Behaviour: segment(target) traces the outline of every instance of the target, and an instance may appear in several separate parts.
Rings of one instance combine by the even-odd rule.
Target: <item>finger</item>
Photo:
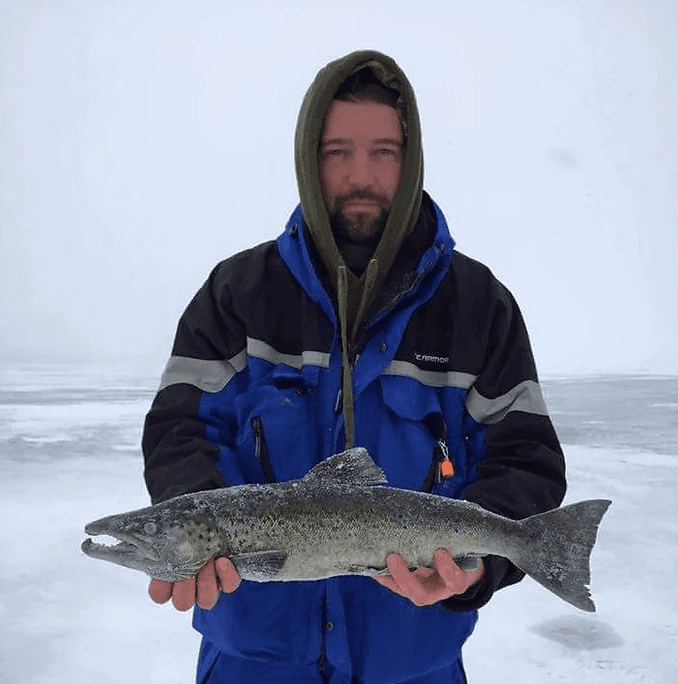
[[[407,576],[403,571],[406,565],[405,561],[399,568],[397,580],[402,594],[408,597],[414,603],[419,606],[430,605],[444,599],[448,598],[458,592],[461,587],[459,573],[464,574],[453,561],[446,549],[440,549],[434,555],[434,567],[421,567],[412,572],[408,570]],[[447,582],[443,578],[439,571],[439,567],[446,574]],[[400,564],[394,559],[394,568]]]
[[[400,554],[392,553],[387,556],[386,563],[387,568],[391,577],[399,588],[402,588],[410,583],[410,573],[408,564]]]
[[[393,577],[389,574],[385,574],[381,575],[374,575],[373,579],[383,586],[386,587],[392,591],[399,593],[399,587]]]
[[[436,570],[445,586],[454,594],[459,594],[464,592],[468,587],[466,574],[456,564],[446,549],[437,549],[434,553],[433,561],[435,570]]]
[[[172,601],[176,609],[180,611],[186,611],[194,605],[196,596],[196,580],[195,576],[192,576],[174,584],[172,594]]]
[[[447,550],[443,549],[438,549],[434,554],[434,566],[448,589],[452,592],[450,595],[458,595],[464,593],[467,589],[478,581],[484,574],[484,565],[481,559],[479,566],[476,570],[469,571],[465,571],[458,566],[454,561]]]
[[[197,604],[202,608],[208,610],[214,607],[217,601],[219,592],[217,584],[217,578],[215,568],[214,560],[210,560],[198,573],[196,579],[197,586],[196,591]]]
[[[172,597],[172,583],[154,579],[152,579],[149,585],[148,592],[151,598],[155,603],[162,604],[166,603]]]
[[[221,588],[228,593],[234,592],[240,584],[241,578],[235,567],[231,561],[224,557],[216,558],[215,566]]]
[[[386,568],[389,574],[377,575],[373,576],[373,579],[383,586],[399,594],[403,595],[399,585],[392,575],[392,570],[398,574],[399,574],[399,564],[398,559],[402,557],[394,553],[387,556]],[[392,557],[390,562],[388,557]],[[389,562],[391,563],[389,568]]]
[[[383,576],[374,576],[373,579],[386,588],[395,593],[406,598],[409,598],[390,575]]]
[[[398,588],[393,591],[408,598],[414,603],[419,606],[427,604],[427,593],[422,583],[424,576],[428,577],[430,569],[422,568],[414,572],[411,572],[407,563],[399,554],[389,554],[386,561],[389,572]]]
[[[475,584],[481,580],[485,573],[485,566],[483,560],[479,558],[479,565],[477,569],[468,571],[463,571],[467,579],[467,588]]]

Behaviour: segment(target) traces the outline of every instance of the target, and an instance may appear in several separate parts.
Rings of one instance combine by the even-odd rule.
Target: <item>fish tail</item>
[[[519,568],[547,589],[576,607],[589,612],[595,612],[595,606],[590,596],[588,585],[590,581],[590,555],[596,540],[598,525],[612,501],[606,500],[587,500],[530,517],[521,521],[523,544],[517,558],[512,559]]]

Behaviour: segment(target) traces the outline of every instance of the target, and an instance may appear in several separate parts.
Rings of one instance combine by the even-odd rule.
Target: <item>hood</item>
[[[405,236],[412,232],[417,220],[422,200],[423,182],[423,160],[420,123],[414,92],[406,76],[393,59],[379,52],[367,50],[354,52],[330,63],[320,70],[305,96],[300,109],[295,136],[295,165],[303,218],[315,248],[326,269],[335,294],[342,346],[342,400],[345,425],[346,449],[356,444],[352,373],[354,341],[362,326],[369,306],[385,281]],[[383,233],[362,275],[358,277],[347,266],[332,233],[329,216],[323,197],[319,175],[318,152],[325,116],[336,93],[349,76],[368,66],[384,85],[397,91],[404,110],[403,123],[406,135],[402,175]]]
[[[414,229],[421,205],[423,184],[423,160],[419,114],[413,89],[404,73],[392,58],[377,51],[366,50],[351,53],[326,65],[318,74],[304,97],[298,118],[295,136],[295,166],[303,217],[316,249],[327,271],[341,308],[345,296],[346,314],[350,340],[355,337],[370,303],[386,278],[402,241]],[[323,198],[319,175],[318,152],[325,115],[337,91],[348,77],[367,66],[383,84],[398,91],[404,104],[405,127],[407,132],[402,176],[384,231],[367,267],[359,278],[348,269],[332,234],[329,216]]]

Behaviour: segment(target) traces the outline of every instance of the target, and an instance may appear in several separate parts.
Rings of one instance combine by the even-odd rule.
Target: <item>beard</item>
[[[335,206],[330,215],[330,225],[336,241],[338,245],[347,244],[376,248],[383,232],[390,212],[390,205],[385,198],[368,193],[358,191],[349,195],[337,197],[335,201]],[[378,203],[380,210],[376,216],[369,212],[359,212],[348,216],[344,210],[345,205],[353,200],[369,200]]]

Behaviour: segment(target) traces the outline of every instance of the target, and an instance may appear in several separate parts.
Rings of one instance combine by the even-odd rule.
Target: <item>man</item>
[[[543,401],[524,324],[513,298],[485,267],[456,251],[442,213],[423,189],[423,160],[419,119],[414,93],[404,73],[392,59],[375,51],[360,51],[330,63],[318,73],[302,104],[295,137],[295,162],[301,202],[280,237],[219,263],[183,314],[161,386],[147,418],[143,442],[147,485],[154,503],[182,493],[250,482],[284,481],[303,476],[317,462],[354,444],[366,447],[393,486],[467,499],[504,515],[518,519],[558,506],[565,493],[563,456]],[[209,562],[196,577],[174,584],[153,580],[149,590],[153,599],[185,610],[197,602],[193,624],[203,635],[197,682],[464,683],[460,649],[474,628],[478,612],[498,588],[517,582],[523,575],[504,558],[486,557],[476,571],[462,572],[445,550],[438,550],[431,567],[411,570],[396,552],[386,558],[390,575],[382,578],[342,577],[316,582],[243,584],[227,558]]]

